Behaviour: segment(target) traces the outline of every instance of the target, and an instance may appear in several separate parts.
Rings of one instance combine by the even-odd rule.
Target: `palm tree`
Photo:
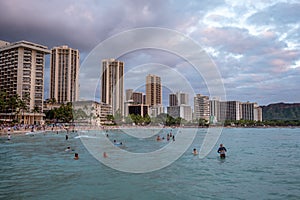
[[[20,95],[16,95],[16,110],[14,119],[18,118],[17,119],[18,123],[20,122],[19,118],[20,110],[21,112],[21,107],[23,103],[23,100],[18,96]]]
[[[92,124],[92,118],[94,115],[93,110],[94,112],[94,107],[90,107],[90,111],[89,115],[90,121],[90,127]]]
[[[18,105],[19,101],[18,103],[20,97],[18,96],[20,95],[16,94],[11,97],[10,98],[8,102],[8,103],[10,110],[10,119],[12,119],[12,117],[15,119],[16,113],[17,113]],[[14,118],[13,116],[14,115]]]
[[[27,101],[21,100],[20,99],[19,105],[20,111],[21,109],[22,113],[21,119],[23,123],[25,123],[24,120],[25,122],[24,117],[24,112],[27,111],[28,111],[28,106],[26,102]]]
[[[56,99],[54,98],[52,98],[48,100],[48,102],[51,106],[51,110],[52,110],[53,104],[54,104],[56,103]]]
[[[33,110],[32,111],[34,114],[34,125],[35,123],[35,113],[39,113],[40,110],[38,106],[35,105]]]
[[[31,98],[30,97],[29,93],[27,93],[23,96],[20,106],[21,111],[22,109],[22,117],[23,123],[25,123],[24,114],[25,110],[27,113],[28,109],[28,105],[30,101]]]
[[[5,108],[6,109],[8,104],[6,100],[7,98],[7,93],[5,92],[1,92],[0,95],[0,112],[5,112]]]

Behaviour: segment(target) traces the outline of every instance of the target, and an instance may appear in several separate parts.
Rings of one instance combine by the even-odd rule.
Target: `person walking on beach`
[[[227,152],[226,148],[222,145],[224,144],[220,144],[220,146],[217,152],[220,154],[220,158],[223,159],[226,157],[225,153]]]

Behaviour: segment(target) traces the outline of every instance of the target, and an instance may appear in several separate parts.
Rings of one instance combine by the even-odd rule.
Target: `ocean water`
[[[121,172],[110,168],[102,164],[90,154],[75,132],[69,135],[69,140],[65,141],[65,133],[42,133],[34,135],[13,136],[11,141],[7,141],[6,137],[1,136],[0,141],[0,199],[141,199],[145,200],[150,199],[300,199],[300,128],[224,128],[217,144],[207,157],[200,159],[191,153],[193,148],[200,148],[206,129],[199,129],[193,143],[185,153],[172,164],[160,170],[147,173],[136,174]],[[146,152],[153,151],[164,146],[167,142],[156,142],[155,137],[137,140],[119,131],[107,131],[111,140],[124,141],[124,150],[135,152]],[[227,149],[227,156],[225,160],[218,159],[217,149],[219,143],[223,143]],[[75,152],[79,153],[80,160],[73,160]],[[65,152],[66,146],[70,146],[75,151]],[[160,131],[161,137],[165,135],[169,129]],[[93,135],[104,134],[97,131],[92,131]],[[143,129],[138,131],[152,131]]]

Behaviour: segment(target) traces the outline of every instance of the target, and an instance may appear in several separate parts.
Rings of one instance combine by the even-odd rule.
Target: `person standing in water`
[[[220,144],[220,146],[217,152],[220,154],[220,158],[224,159],[226,157],[225,153],[227,152],[226,148],[222,145],[224,144]]]

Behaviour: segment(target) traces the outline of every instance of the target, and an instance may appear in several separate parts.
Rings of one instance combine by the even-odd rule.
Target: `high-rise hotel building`
[[[25,41],[22,41],[11,43],[0,41],[0,91],[6,93],[8,100],[13,96],[18,95],[22,100],[27,99],[26,101],[28,109],[22,112],[23,119],[20,120],[27,124],[32,124],[41,121],[43,117],[43,111],[44,89],[44,78],[45,58],[45,54],[49,54],[50,52],[46,46]],[[4,110],[0,111],[1,115],[1,118],[8,118],[7,113],[16,112],[16,108],[10,108],[10,110]]]
[[[160,77],[155,75],[150,74],[146,76],[146,104],[148,104],[150,106],[162,105],[162,88],[161,79]]]
[[[179,92],[172,94],[169,95],[169,106],[179,106],[185,104],[183,105],[188,105],[189,103],[189,97],[187,93]]]
[[[115,115],[117,111],[119,114],[123,115],[124,105],[124,81],[123,77],[124,73],[124,63],[120,61],[113,59],[106,59],[102,61],[102,65],[101,92],[101,101],[112,106],[112,111],[113,115]]]
[[[262,121],[262,108],[257,105],[259,104],[255,103],[248,102],[230,101],[220,101],[217,99],[212,99],[214,100],[210,100],[210,109],[211,121],[219,122],[223,122],[226,120],[242,120],[240,119],[249,120]]]
[[[65,46],[55,47],[51,50],[50,79],[50,99],[55,99],[57,103],[74,102],[78,100],[79,92],[78,73],[79,75],[79,64],[80,60],[79,55],[79,51],[75,49],[70,48],[64,45]]]
[[[204,95],[199,94],[196,94],[195,98],[194,96],[194,119],[202,119],[209,120],[210,116],[210,108],[209,97]]]
[[[164,112],[164,109],[162,103],[162,89],[161,78],[158,76],[150,74],[149,73],[146,77],[146,99],[145,103],[150,106],[149,114],[150,116],[155,117]]]
[[[220,121],[220,100],[218,98],[214,98],[210,100],[209,99],[210,109],[210,123],[213,123],[214,124]]]
[[[240,102],[238,101],[220,101],[220,121],[224,122],[226,120],[240,120]]]
[[[178,92],[175,94],[170,94],[169,97],[169,105],[167,108],[167,113],[171,116],[175,118],[180,117],[188,121],[191,121],[192,119],[192,110],[191,106],[187,105],[189,104],[189,100],[188,95],[187,93]]]
[[[248,120],[262,121],[262,108],[257,105],[259,104],[255,103],[247,102],[242,102],[244,103],[240,103],[240,113],[241,119]]]

